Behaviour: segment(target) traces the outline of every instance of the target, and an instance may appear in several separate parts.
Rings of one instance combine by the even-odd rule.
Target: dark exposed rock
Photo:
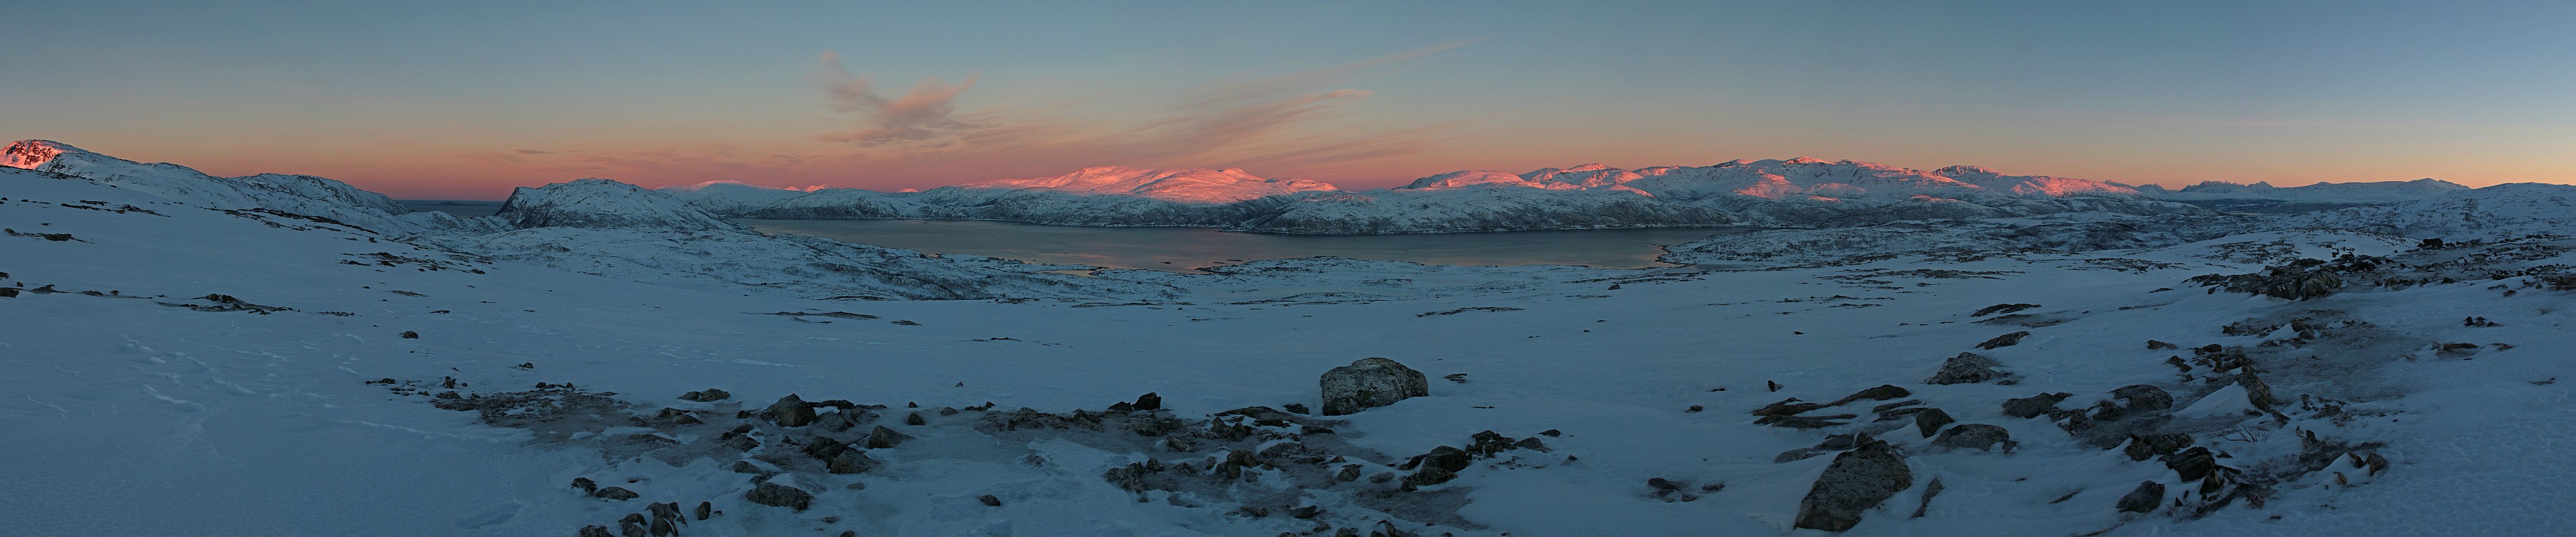
[[[1828,406],[1823,404],[1799,402],[1798,398],[1791,398],[1770,404],[1751,412],[1751,415],[1760,416],[1782,416],[1793,415]]]
[[[844,450],[827,460],[827,471],[836,474],[847,474],[862,473],[872,469],[878,465],[877,461],[867,456],[864,451],[853,449]]]
[[[2156,433],[2132,435],[2123,451],[2134,461],[2143,461],[2150,458],[2174,453],[2195,442],[2193,437],[2186,433]]]
[[[800,512],[809,507],[813,497],[810,493],[800,489],[771,482],[763,482],[745,493],[745,499],[754,503],[778,507],[787,507]]]
[[[2030,397],[2009,399],[2002,406],[2004,413],[2011,417],[2027,419],[2047,414],[2056,409],[2057,404],[2072,396],[2068,393],[2053,393],[2051,394],[2042,394]]]
[[[1282,409],[1288,412],[1298,414],[1311,414],[1309,407],[1300,403],[1290,403],[1282,406]]]
[[[1945,361],[1936,374],[1925,382],[1929,384],[1941,385],[1990,382],[2008,377],[2009,373],[2000,370],[2000,363],[1977,354],[1964,352]]]
[[[1394,361],[1383,358],[1372,357],[1358,360],[1347,366],[1334,368],[1323,375],[1320,380],[1324,416],[1345,415],[1372,408],[1390,405],[1407,398],[1429,395],[1427,379],[1423,374]]]
[[[2256,294],[2290,300],[2302,300],[2330,295],[2344,286],[2343,274],[2368,272],[2376,269],[2378,265],[2389,262],[2385,257],[2345,255],[2334,260],[2300,259],[2288,264],[2266,267],[2262,272],[2234,275],[2211,274],[2189,278],[2186,282],[2231,292]]]
[[[1148,393],[1140,396],[1131,406],[1137,411],[1152,411],[1162,409],[1161,404],[1162,400],[1157,393]]]
[[[2174,399],[2166,390],[2150,385],[2139,384],[2122,387],[2112,392],[2114,398],[2126,400],[2126,410],[2131,413],[2150,412],[2172,408]]]
[[[781,398],[766,410],[773,422],[782,427],[800,427],[813,423],[818,418],[813,406],[795,394],[791,394]]]
[[[1848,422],[1834,421],[1855,418],[1856,414],[1840,414],[1824,416],[1767,416],[1756,420],[1754,424],[1789,428],[1810,429],[1821,428],[1848,424]]]
[[[605,487],[591,494],[595,497],[620,501],[633,499],[641,496],[636,493],[620,487]]]
[[[1850,529],[1860,521],[1862,513],[1882,503],[1896,493],[1911,487],[1913,478],[1902,454],[1883,441],[1876,441],[1836,456],[1800,503],[1795,527],[1839,532]]]
[[[2271,388],[2252,371],[2248,370],[2237,375],[2237,382],[2245,388],[2248,401],[2259,408],[2268,410],[2280,404],[2280,400],[2274,397]]]
[[[695,519],[703,521],[711,517],[713,510],[711,502],[702,501],[700,505],[695,508]]]
[[[1871,413],[1884,414],[1896,408],[1921,404],[1921,400],[1907,400],[1897,402],[1878,405],[1871,409]]]
[[[417,339],[420,337],[418,333],[414,331],[404,331],[400,333],[400,337],[406,339]]]
[[[1988,350],[2016,345],[2032,333],[2025,331],[2020,331],[1999,336],[1978,344],[1976,348]]]
[[[1864,399],[1882,401],[1910,396],[1911,392],[1903,388],[1892,385],[1881,385],[1876,387],[1865,389],[1830,403],[1826,406],[1837,406],[1847,403]]]
[[[2152,511],[2162,504],[2166,491],[2165,485],[2152,481],[2144,481],[2138,487],[2118,500],[2116,507],[2119,512],[2142,513]]]
[[[917,412],[913,412],[908,414],[904,421],[905,424],[915,426],[926,425],[926,420]]]
[[[730,393],[723,390],[710,388],[706,390],[688,392],[680,396],[679,399],[688,401],[709,402],[727,399],[731,397]]]
[[[2182,481],[2198,480],[2209,475],[2217,465],[2214,455],[2206,447],[2192,447],[2181,452],[2164,456],[2163,461],[2180,475]]]
[[[2010,451],[2015,444],[2009,439],[2009,432],[2002,427],[1988,424],[1962,424],[1943,431],[1932,441],[1933,445],[1956,449],[1972,448],[1984,450],[1992,450],[1999,444],[2006,451]]]
[[[883,426],[876,426],[870,433],[865,441],[865,447],[872,449],[885,449],[895,447],[904,441],[911,439],[910,435],[898,432]]]
[[[2009,303],[2005,304],[1998,304],[1980,309],[1970,315],[1974,317],[1980,317],[1997,314],[2011,313],[2029,309],[2042,307],[2038,304],[2018,303]]]
[[[2156,340],[2148,340],[2145,347],[2150,350],[2163,350],[2178,349],[2179,347],[2174,344]]]
[[[1665,490],[1680,490],[1681,486],[1663,477],[1654,477],[1647,480],[1647,484],[1653,488]]]
[[[651,536],[656,537],[665,537],[677,534],[677,530],[674,526],[670,518],[657,518],[652,519],[648,526],[648,531]]]
[[[1405,476],[1401,485],[1404,489],[1409,490],[1422,486],[1441,484],[1455,479],[1457,475],[1454,470],[1434,465],[1424,465],[1411,475]]]
[[[1512,446],[1519,449],[1526,449],[1538,451],[1551,451],[1548,447],[1536,437],[1527,437],[1513,443]]]
[[[1922,494],[1918,508],[1909,518],[1923,518],[1928,512],[1928,507],[1933,498],[1945,488],[1942,482],[1937,477],[1928,483]]]
[[[997,496],[987,494],[978,497],[978,501],[986,506],[997,507],[1001,506],[1002,502]]]
[[[582,489],[585,494],[594,494],[598,492],[598,487],[594,480],[584,477],[576,477],[571,483],[571,487]]]
[[[1923,438],[1932,438],[1940,428],[1955,421],[1947,412],[1937,408],[1927,408],[1914,414],[1914,423]]]
[[[577,537],[617,537],[605,527],[598,525],[588,525],[579,529],[577,533]]]

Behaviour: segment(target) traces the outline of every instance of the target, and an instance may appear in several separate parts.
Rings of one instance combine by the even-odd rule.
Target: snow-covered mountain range
[[[986,219],[1062,225],[1115,226],[1204,226],[1239,231],[1294,234],[1355,234],[1731,226],[1847,226],[1929,218],[1985,218],[2073,212],[2148,214],[2200,212],[2196,207],[2159,201],[2124,186],[2078,179],[2005,175],[1981,168],[1957,166],[1930,172],[1850,161],[1803,159],[1738,161],[1703,167],[1657,167],[1626,171],[1597,164],[1516,174],[1487,170],[1460,171],[1423,178],[1398,188],[1353,192],[1309,180],[1260,178],[1240,170],[1092,168],[1064,176],[996,181],[893,194],[847,188],[800,192],[731,184],[706,184],[664,189],[720,215],[765,218],[889,218]]]

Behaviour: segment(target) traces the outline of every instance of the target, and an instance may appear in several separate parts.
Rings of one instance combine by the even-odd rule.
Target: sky
[[[2476,186],[2525,181],[2576,183],[2576,3],[2562,2],[1112,2],[83,2],[11,2],[0,50],[0,139],[48,139],[131,160],[179,163],[221,176],[291,172],[335,178],[402,199],[501,199],[510,189],[596,176],[656,187],[728,179],[763,185],[897,189],[1061,174],[1092,166],[1243,168],[1259,176],[1316,179],[1359,190],[1462,169],[1528,170],[1596,163],[1628,168],[1803,156],[1921,168],[1973,163],[2006,172],[2177,186],[2209,180],[2295,184],[2435,178]]]

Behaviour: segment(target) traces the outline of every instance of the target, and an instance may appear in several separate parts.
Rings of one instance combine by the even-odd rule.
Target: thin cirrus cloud
[[[1445,44],[1340,65],[1274,75],[1225,77],[1156,98],[1155,112],[1139,119],[1109,120],[1082,118],[1082,105],[975,109],[962,104],[980,77],[974,75],[952,85],[936,78],[919,82],[900,95],[889,95],[870,77],[846,69],[839,53],[823,52],[811,81],[820,89],[828,108],[847,127],[811,137],[824,145],[787,154],[716,145],[580,152],[523,150],[476,156],[477,160],[553,173],[602,176],[649,184],[680,184],[711,180],[734,180],[773,185],[825,183],[887,190],[1009,177],[1054,175],[1092,166],[1187,167],[1239,167],[1274,176],[1327,172],[1430,150],[1449,138],[1450,123],[1370,132],[1322,126],[1329,119],[1357,114],[1371,91],[1344,87],[1408,61],[1421,59],[1462,45]]]

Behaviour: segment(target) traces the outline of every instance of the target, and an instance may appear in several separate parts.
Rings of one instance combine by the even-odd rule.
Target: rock
[[[1986,424],[1962,424],[1941,432],[1933,441],[1933,445],[1956,449],[1973,448],[1984,450],[1991,450],[2000,443],[2006,451],[2010,451],[2014,444],[2009,439],[2009,432],[2002,427]]]
[[[572,487],[582,489],[585,494],[597,494],[598,488],[594,480],[584,477],[576,477],[571,483]]]
[[[995,495],[980,495],[977,500],[987,506],[997,507],[1001,506],[1001,500]]]
[[[912,437],[880,425],[874,428],[864,442],[865,447],[871,449],[882,449],[893,448]]]
[[[646,530],[640,524],[633,522],[620,522],[620,532],[623,537],[648,537]]]
[[[654,519],[682,519],[681,508],[676,502],[664,502],[662,503],[655,503],[648,505],[648,511]],[[681,521],[685,524],[685,519]]]
[[[577,537],[616,537],[606,527],[597,525],[590,525],[582,527],[578,530]]]
[[[1647,480],[1647,484],[1653,488],[1665,490],[1680,490],[1681,486],[1665,478],[1659,477],[1655,477]]]
[[[1873,407],[1870,412],[1877,414],[1885,414],[1894,409],[1915,405],[1923,403],[1918,399],[1910,399],[1908,400],[1878,405]]]
[[[2178,349],[2179,347],[2174,344],[2156,340],[2148,340],[2145,347],[2150,350],[2163,350]]]
[[[1799,402],[1798,398],[1790,398],[1767,405],[1752,412],[1751,415],[1760,416],[1782,416],[1793,415],[1828,406],[1821,404]]]
[[[713,513],[711,502],[702,501],[700,505],[695,508],[695,518],[702,521],[708,519]]]
[[[2174,400],[2170,393],[2155,386],[2141,384],[2122,387],[2112,392],[2114,398],[2126,400],[2125,409],[2130,413],[2141,413],[2167,409],[2173,406]]]
[[[1137,411],[1151,411],[1161,409],[1161,399],[1157,393],[1148,393],[1140,396],[1132,405],[1133,409]]]
[[[1405,477],[1401,485],[1406,490],[1411,490],[1422,486],[1435,485],[1454,480],[1457,476],[1454,470],[1434,465],[1425,465],[1413,474]]]
[[[809,507],[813,497],[810,493],[800,489],[771,482],[764,482],[745,493],[745,499],[754,503],[778,507],[787,507],[800,512]]]
[[[711,388],[704,390],[687,392],[678,398],[682,400],[702,402],[708,402],[721,400],[730,398],[731,394],[723,390]]]
[[[729,470],[736,473],[755,474],[763,474],[768,473],[756,465],[746,460],[736,460],[729,468]]]
[[[1944,426],[1956,421],[1944,411],[1937,408],[1927,408],[1914,414],[1914,423],[1923,438],[1931,438]]]
[[[1536,437],[1528,437],[1520,440],[1512,444],[1513,448],[1541,451],[1551,451],[1548,447]]]
[[[1922,494],[1918,508],[1909,518],[1923,518],[1928,512],[1929,504],[1935,496],[1945,488],[1943,484],[1937,477],[1927,484]]]
[[[2268,410],[2282,402],[2273,397],[2271,388],[2250,369],[2238,374],[2237,382],[2245,388],[2248,401],[2258,408]]]
[[[1838,532],[1850,529],[1860,521],[1861,514],[1912,485],[1913,477],[1901,454],[1883,441],[1874,441],[1869,444],[1837,455],[1800,503],[1794,527]]]
[[[2193,443],[2194,439],[2190,434],[2178,433],[2155,433],[2131,436],[2123,451],[2135,461],[2143,461],[2150,458],[2174,453]]]
[[[2163,459],[2167,466],[2177,472],[2183,482],[2198,480],[2209,475],[2217,466],[2214,455],[2205,447],[2192,447],[2181,452],[2165,456]]]
[[[877,466],[878,462],[859,450],[844,450],[827,461],[827,471],[834,474],[849,474],[862,473],[872,469]]]
[[[2002,406],[2005,414],[2013,417],[2026,419],[2049,413],[2056,409],[2056,405],[2072,395],[2068,393],[2055,393],[2053,394],[2041,394],[2031,397],[2008,399]]]
[[[817,415],[812,405],[804,401],[797,394],[791,394],[781,398],[766,410],[776,425],[784,427],[801,427],[816,421]]]
[[[1978,344],[1976,348],[1987,350],[2017,345],[2022,340],[2032,334],[2027,331],[2020,331],[1999,336]]]
[[[1328,416],[1352,414],[1366,409],[1390,405],[1403,399],[1429,395],[1426,375],[1394,361],[1383,358],[1372,357],[1359,360],[1347,366],[1334,368],[1323,375],[1320,382],[1324,405],[1323,414]]]
[[[1997,314],[2011,313],[2029,309],[2042,307],[2038,304],[2018,303],[1998,304],[1980,309],[1970,315],[1974,317],[1980,317]]]
[[[1288,412],[1298,414],[1311,414],[1309,407],[1300,403],[1290,403],[1282,406],[1282,409]]]
[[[1945,361],[1936,374],[1925,382],[1929,384],[1941,385],[1990,382],[2008,377],[2009,373],[1999,370],[2000,363],[1977,354],[1964,352]]]
[[[917,412],[913,412],[908,414],[904,421],[908,425],[917,426],[926,425],[926,420]]]
[[[2166,490],[2165,485],[2151,481],[2141,483],[2136,489],[2120,498],[2116,504],[2117,510],[2121,512],[2144,513],[2155,509],[2162,504]]]
[[[595,497],[620,501],[629,500],[639,497],[640,495],[636,493],[620,487],[605,487],[591,494]]]
[[[1829,427],[1849,424],[1848,422],[1832,421],[1855,418],[1855,414],[1839,414],[1824,416],[1767,416],[1756,420],[1755,424],[1789,428],[1810,429]]]
[[[669,518],[653,518],[648,527],[649,534],[655,537],[664,537],[674,535],[677,533],[676,529]]]
[[[1472,456],[1466,451],[1450,446],[1439,446],[1410,462],[1408,466],[1413,465],[1431,466],[1440,467],[1453,472],[1463,470],[1472,464]]]
[[[1911,392],[1903,388],[1892,385],[1881,385],[1876,387],[1863,390],[1828,404],[1825,406],[1837,406],[1847,403],[1864,399],[1882,401],[1910,396]]]

